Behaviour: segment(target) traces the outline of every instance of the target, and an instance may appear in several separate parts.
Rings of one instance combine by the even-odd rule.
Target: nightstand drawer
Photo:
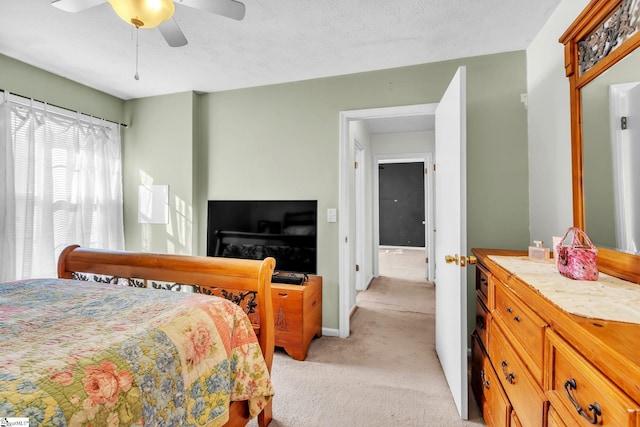
[[[545,384],[546,392],[549,399],[554,408],[567,425],[589,425],[594,424],[603,426],[630,427],[637,427],[640,422],[640,406],[633,401],[560,337],[552,331],[548,331],[547,336],[550,346]]]
[[[506,286],[497,281],[494,288],[495,292],[495,304],[494,317],[498,317],[501,321],[510,339],[520,345],[519,354],[526,362],[531,372],[540,386],[542,385],[542,370],[544,350],[544,335],[547,324],[537,315],[517,298]]]

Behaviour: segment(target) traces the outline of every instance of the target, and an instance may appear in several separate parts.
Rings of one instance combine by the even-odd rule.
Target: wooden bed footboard
[[[171,282],[182,285],[193,285],[198,292],[219,295],[221,290],[232,289],[237,292],[252,293],[251,305],[257,306],[256,315],[251,318],[256,333],[267,367],[271,371],[274,348],[274,322],[271,292],[271,279],[275,266],[275,258],[267,258],[261,261],[242,259],[116,251],[82,248],[75,244],[64,249],[58,260],[58,277],[72,279],[84,274],[107,276],[113,279],[136,279],[147,285],[147,281]],[[247,402],[232,402],[230,409],[230,418],[225,426],[243,426],[250,420]],[[259,426],[266,427],[272,419],[272,400],[258,416]]]

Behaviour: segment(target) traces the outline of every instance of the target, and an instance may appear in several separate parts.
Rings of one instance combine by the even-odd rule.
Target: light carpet
[[[274,419],[270,425],[275,427],[374,426],[474,426],[485,425],[470,394],[470,421],[460,420],[435,351],[435,331],[434,327],[435,297],[434,286],[424,279],[410,280],[381,276],[373,281],[369,289],[358,294],[357,301],[358,308],[351,319],[351,334],[349,338],[325,337],[313,339],[306,361],[295,361],[281,350],[276,350],[272,372],[273,381],[276,394],[273,407]],[[257,426],[255,419],[249,426]]]

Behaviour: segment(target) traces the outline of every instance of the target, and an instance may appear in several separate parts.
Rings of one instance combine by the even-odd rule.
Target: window
[[[3,260],[0,275],[2,281],[37,277],[55,277],[57,258],[64,247],[71,244],[108,249],[124,249],[121,164],[121,143],[119,126],[114,123],[65,110],[21,97],[0,93],[0,168],[4,168],[3,182],[0,186],[0,202],[4,206],[0,217],[0,256]]]

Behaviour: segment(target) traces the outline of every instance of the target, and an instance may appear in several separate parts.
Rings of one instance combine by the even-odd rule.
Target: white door
[[[436,309],[436,351],[459,413],[462,419],[468,419],[467,339],[467,290],[466,269],[460,266],[466,264],[466,257],[461,264],[459,259],[467,255],[466,227],[466,67],[459,67],[436,110],[435,127],[436,201],[435,205]],[[457,261],[448,263],[444,262],[447,256],[454,257]]]

